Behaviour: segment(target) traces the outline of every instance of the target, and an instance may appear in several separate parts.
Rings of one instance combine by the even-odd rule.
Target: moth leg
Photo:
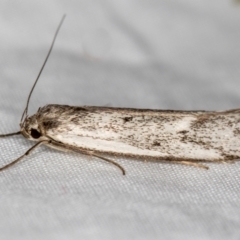
[[[51,148],[54,149],[64,152],[72,152],[72,150],[69,150],[71,149],[58,145],[52,143],[54,142],[48,142],[46,145]]]
[[[121,165],[116,162],[112,160],[96,154],[91,152],[90,152],[87,154],[101,159],[116,166],[121,170],[123,175],[127,174],[126,173],[125,170]]]
[[[88,160],[91,161],[92,157],[91,155],[86,155]]]
[[[213,162],[219,163],[226,164],[232,164],[236,162],[236,160],[218,160]]]
[[[232,164],[236,163],[236,160],[226,160],[222,162],[228,164]]]
[[[104,157],[100,155],[98,155],[91,151],[79,150],[79,149],[72,146],[66,145],[63,144],[59,142],[52,141],[47,143],[48,146],[58,149],[62,151],[71,151],[83,154],[89,156],[93,156],[101,159],[116,166],[121,170],[123,175],[125,175],[125,169],[119,164],[110,159]]]
[[[202,168],[207,170],[210,168],[207,166],[196,162],[190,161],[169,161],[172,163],[173,162],[174,163],[186,165],[195,167]]]
[[[0,168],[0,171],[2,171],[8,168],[18,162],[26,156],[27,156],[35,149],[39,146],[45,143],[45,144],[49,141],[43,140],[45,141],[41,141],[37,143],[28,150],[27,151],[27,152],[12,162]]]

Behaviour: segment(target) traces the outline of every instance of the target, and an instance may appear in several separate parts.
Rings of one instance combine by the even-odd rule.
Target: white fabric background
[[[120,0],[78,1],[74,0],[48,1],[13,1],[1,0],[0,8],[0,134],[18,130],[20,118],[30,89],[44,60],[57,26],[63,14],[67,13],[67,17],[61,30],[52,54],[31,99],[30,113],[32,114],[41,106],[51,103],[75,105],[106,105],[124,107],[195,110],[222,110],[240,107],[239,81],[240,77],[240,6],[231,1],[207,0],[192,1],[188,0]],[[30,156],[8,170],[0,173],[0,239],[59,239],[185,239],[240,239],[240,163],[226,165],[210,164],[210,171],[178,165],[113,158],[125,167],[127,174],[124,178],[118,169],[100,160],[76,154],[68,154],[41,147]],[[25,152],[33,144],[20,136],[0,140],[0,164],[4,165]]]

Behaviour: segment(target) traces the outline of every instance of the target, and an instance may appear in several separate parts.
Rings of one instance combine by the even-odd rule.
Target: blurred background
[[[237,1],[147,0],[111,0],[88,1],[84,0],[32,1],[11,1],[1,0],[0,8],[0,134],[18,130],[20,118],[26,102],[27,96],[40,69],[51,43],[54,34],[63,14],[67,16],[58,36],[54,49],[33,94],[30,105],[30,115],[40,107],[50,103],[74,105],[96,105],[101,106],[190,110],[221,110],[240,107],[239,83],[240,73],[240,6]],[[171,164],[147,163],[133,160],[114,158],[126,168],[128,176],[122,177],[117,169],[101,161],[74,154],[61,153],[42,147],[29,157],[7,171],[0,174],[0,239],[97,239],[179,239],[239,239],[240,210],[239,163],[232,165],[211,164],[209,171]],[[16,158],[33,145],[19,136],[0,140],[1,166]]]

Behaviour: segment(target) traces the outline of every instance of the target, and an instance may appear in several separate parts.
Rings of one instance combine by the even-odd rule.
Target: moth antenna
[[[0,137],[0,138],[12,136],[21,134],[21,131],[19,131],[17,132],[5,134],[1,134]]]
[[[32,93],[38,81],[43,70],[50,55],[52,50],[57,36],[59,31],[66,16],[65,14],[64,14],[60,22],[56,31],[52,42],[50,48],[46,57],[43,64],[35,81],[28,96],[26,106],[23,112],[21,119],[21,124],[25,115],[27,118],[28,108],[29,104]]]
[[[18,162],[26,156],[28,155],[35,149],[39,146],[43,144],[49,142],[45,140],[42,141],[38,142],[28,150],[21,156],[15,160],[8,164],[0,168],[0,171],[2,171],[10,167]]]

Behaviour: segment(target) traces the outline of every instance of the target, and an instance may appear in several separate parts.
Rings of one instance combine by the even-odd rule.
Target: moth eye
[[[31,131],[31,136],[36,139],[39,139],[37,138],[41,137],[41,133],[35,129],[32,128]]]

